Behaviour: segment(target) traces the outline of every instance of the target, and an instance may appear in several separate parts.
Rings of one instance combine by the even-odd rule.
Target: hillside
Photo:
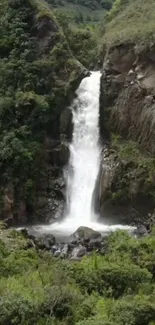
[[[113,0],[105,0],[101,1],[97,0],[86,0],[88,1],[80,0],[72,0],[68,1],[64,0],[59,1],[51,0],[47,0],[53,11],[56,16],[60,14],[67,17],[67,23],[68,23],[70,27],[75,27],[88,29],[93,30],[100,27],[99,26],[100,22],[104,20],[104,17],[107,11],[109,11],[112,7]]]
[[[122,43],[134,43],[138,44],[143,42],[146,44],[155,40],[155,3],[153,0],[149,0],[146,2],[139,0],[134,1],[132,0],[116,0],[111,11],[109,13],[107,19],[106,29],[103,38],[103,46],[109,47]]]
[[[54,168],[51,164],[53,150],[57,150],[59,156],[61,151],[68,150],[62,148],[60,138],[61,138],[60,121],[62,112],[68,104],[72,96],[73,92],[83,75],[84,69],[80,63],[74,59],[68,44],[63,34],[61,29],[53,17],[52,11],[45,2],[37,0],[30,0],[26,1],[22,0],[15,1],[3,0],[0,5],[0,126],[0,178],[1,186],[0,193],[1,217],[16,220],[16,222],[25,222],[29,216],[32,220],[32,214],[39,216],[44,206],[44,212],[43,214],[44,220],[49,212],[48,201],[48,195],[52,196],[55,201],[57,198],[52,181],[54,176]],[[58,158],[55,166],[59,165]]]
[[[112,1],[82,0],[48,0],[49,4],[41,0],[0,0],[0,7],[0,325],[155,325],[155,89],[155,41],[154,37],[155,15],[155,6],[153,0],[115,0],[114,5],[110,11],[105,13],[105,7]],[[103,146],[100,168],[93,198],[96,202],[96,209],[104,224],[128,224],[134,226],[128,230],[109,231],[109,226],[102,234],[87,227],[80,227],[71,236],[60,238],[57,233],[51,235],[49,221],[59,222],[62,218],[66,201],[66,188],[63,171],[69,160],[69,142],[73,134],[72,115],[69,106],[75,96],[75,92],[81,80],[90,74],[85,67],[92,68],[103,64],[101,69],[100,124],[100,133]],[[92,95],[97,92],[93,82],[87,95],[82,87],[82,101],[77,100],[78,109],[83,105],[87,114],[92,101]],[[92,129],[93,120],[98,114],[97,110],[97,115],[91,114],[88,128],[81,118],[85,130],[84,135],[81,128],[78,129],[86,150],[85,134],[96,136]],[[76,160],[80,158],[79,143],[77,143]],[[103,13],[104,19],[100,28],[100,19]],[[92,146],[92,136],[87,139]],[[83,217],[88,221],[87,215],[83,212]],[[48,233],[42,233],[43,229],[48,229]],[[69,173],[75,175],[71,167]],[[88,167],[88,179],[91,174]],[[82,202],[86,203],[85,195]],[[68,180],[72,183],[73,177]],[[79,14],[84,10],[84,15]],[[95,151],[91,150],[92,156]]]
[[[155,188],[154,184],[155,170],[155,122],[154,118],[155,114],[155,37],[155,5],[154,1],[133,0],[116,0],[111,10],[107,16],[107,21],[104,34],[101,42],[100,53],[100,58],[103,63],[104,60],[102,79],[102,83],[100,121],[101,133],[111,138],[111,150],[107,163],[112,165],[112,177],[103,174],[103,179],[109,179],[106,191],[104,187],[104,180],[100,182],[103,191],[100,197],[103,215],[113,215],[115,220],[121,216],[119,221],[126,220],[131,221],[148,219],[148,214],[152,213],[155,207]]]
[[[69,5],[82,6],[91,10],[100,9],[104,9],[108,10],[111,9],[113,0],[58,0],[60,1],[54,0],[47,0],[49,4],[50,4],[54,7],[67,6]]]

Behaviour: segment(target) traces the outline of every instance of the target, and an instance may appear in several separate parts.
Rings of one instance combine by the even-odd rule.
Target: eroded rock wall
[[[127,223],[144,218],[153,211],[155,204],[155,188],[154,184],[155,176],[155,166],[154,162],[155,148],[155,45],[153,44],[148,47],[145,45],[138,46],[130,44],[123,44],[111,48],[105,57],[103,66],[101,82],[100,128],[102,138],[108,140],[110,150],[108,154],[103,152],[103,159],[100,178],[99,196],[100,198],[100,212],[105,221],[111,221]]]

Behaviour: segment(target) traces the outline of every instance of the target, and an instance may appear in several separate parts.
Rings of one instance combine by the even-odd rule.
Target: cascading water
[[[94,220],[95,218],[92,205],[92,198],[98,173],[100,161],[99,129],[98,125],[99,115],[99,105],[100,83],[100,72],[93,72],[90,77],[86,77],[81,83],[79,88],[77,91],[77,98],[74,102],[72,107],[74,128],[72,144],[70,146],[71,156],[70,154],[68,181],[67,185],[68,203],[68,214],[66,218],[66,222],[71,224],[82,225],[84,224],[88,226],[90,222]]]
[[[92,203],[93,195],[100,165],[100,154],[101,150],[99,142],[99,128],[98,124],[99,120],[99,110],[100,88],[100,80],[101,74],[98,72],[92,72],[90,76],[83,79],[76,93],[77,97],[74,101],[71,108],[73,113],[73,121],[74,127],[72,143],[70,145],[70,156],[67,179],[67,212],[63,221],[59,223],[55,223],[48,226],[43,226],[41,227],[43,231],[67,234],[72,234],[79,226],[86,226],[101,231],[114,230],[118,228],[128,229],[131,227],[121,225],[108,227],[97,222],[98,217],[94,212]]]

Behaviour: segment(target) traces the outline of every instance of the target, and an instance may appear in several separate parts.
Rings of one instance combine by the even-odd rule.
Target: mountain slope
[[[155,89],[155,2],[151,0],[145,2],[142,0],[116,0],[112,9],[109,13],[107,20],[100,50],[100,57],[103,64],[100,119],[100,125],[102,133],[109,136],[112,150],[108,159],[107,166],[109,163],[112,167],[111,174],[103,175],[101,182],[101,194],[100,199],[102,208],[101,209],[104,216],[111,214],[115,220],[122,222],[135,222],[135,220],[143,220],[147,223],[147,221],[155,208],[155,188],[154,184],[155,174]],[[104,183],[106,178],[107,184]]]
[[[45,187],[41,196],[46,197],[54,187],[48,189],[49,177],[46,169],[47,161],[47,150],[51,155],[52,147],[45,149],[44,144],[46,138],[52,138],[56,141],[60,141],[60,116],[65,107],[69,103],[69,99],[80,79],[84,70],[80,63],[75,60],[61,29],[56,22],[48,5],[42,1],[36,0],[3,0],[0,5],[0,126],[0,172],[1,194],[1,209],[3,217],[12,217],[18,220],[27,218],[28,215],[32,215],[37,200],[42,187]],[[46,207],[46,201],[44,198],[44,204]],[[55,200],[57,195],[54,193]]]
[[[146,3],[142,0],[135,0],[137,1],[129,0],[115,0],[112,10],[109,13],[108,18],[109,22],[107,22],[105,32],[103,39],[103,46],[107,47],[126,42],[134,42],[138,43],[143,42],[147,43],[155,40],[155,2],[152,0],[148,0]]]
[[[109,10],[112,6],[112,4],[113,0],[80,0],[58,0],[60,1],[54,0],[47,0],[49,4],[56,7],[63,6],[67,6],[71,4],[71,5],[82,6],[90,9],[91,10],[97,9],[101,9],[103,8],[107,10]]]

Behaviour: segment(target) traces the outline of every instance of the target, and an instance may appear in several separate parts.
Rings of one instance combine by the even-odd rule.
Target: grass
[[[107,49],[114,45],[118,45],[122,43],[140,43],[145,42],[146,44],[150,44],[150,42],[155,40],[155,0],[148,0],[146,3],[142,0],[130,0],[128,4],[120,6],[119,12],[113,18],[110,22],[107,23],[105,33],[102,42],[102,52],[105,48]]]

